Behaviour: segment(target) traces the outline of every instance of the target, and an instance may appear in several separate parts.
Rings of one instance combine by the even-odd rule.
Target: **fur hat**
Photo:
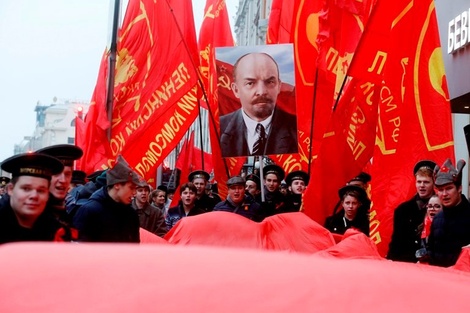
[[[435,177],[435,185],[440,186],[452,183],[457,184],[455,185],[460,186],[462,181],[462,170],[467,163],[462,159],[457,162],[457,167],[455,168],[452,164],[451,160],[448,158],[441,167],[436,166],[434,171]]]
[[[126,161],[121,155],[119,155],[115,164],[113,168],[106,171],[106,177],[107,185],[110,186],[120,183],[125,183],[129,181],[136,185],[140,184],[139,174],[135,173]]]

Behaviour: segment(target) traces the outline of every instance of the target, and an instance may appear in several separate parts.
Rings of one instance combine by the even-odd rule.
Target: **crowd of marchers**
[[[181,219],[214,211],[224,211],[240,215],[257,223],[272,215],[302,211],[302,196],[309,182],[309,175],[301,170],[286,174],[282,168],[274,163],[263,167],[260,176],[255,173],[230,177],[227,182],[228,192],[226,199],[222,199],[210,183],[210,174],[202,170],[193,171],[178,187],[179,201],[172,205],[172,201],[175,191],[162,185],[154,189],[128,165],[125,159],[119,156],[111,169],[97,171],[87,176],[86,172],[73,170],[74,161],[79,159],[83,153],[80,148],[72,145],[55,145],[30,153],[16,155],[3,161],[1,169],[11,174],[11,178],[0,177],[0,243],[24,241],[107,242],[140,242],[140,227],[162,238]],[[393,231],[387,258],[395,261],[427,263],[447,267],[455,264],[463,247],[470,244],[470,203],[462,193],[462,170],[466,163],[462,159],[454,166],[449,159],[441,166],[429,160],[424,160],[417,163],[413,170],[417,191],[413,198],[405,201],[394,210]],[[349,228],[353,228],[369,236],[369,212],[371,203],[367,191],[371,176],[363,171],[338,190],[338,202],[327,219],[324,226],[333,233],[342,234]]]

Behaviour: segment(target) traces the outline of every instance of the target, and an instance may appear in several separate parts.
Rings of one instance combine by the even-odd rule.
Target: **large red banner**
[[[404,1],[394,2],[393,6],[399,9],[392,21],[390,32],[389,51],[376,51],[375,58],[369,59],[381,62],[368,63],[370,69],[375,64],[377,69],[384,61],[384,83],[380,92],[380,114],[377,131],[376,147],[371,169],[372,179],[371,190],[373,204],[371,214],[371,235],[383,256],[387,252],[393,225],[393,210],[402,202],[408,199],[415,193],[413,171],[415,163],[424,159],[430,159],[439,164],[449,157],[454,160],[452,125],[449,100],[439,40],[434,2],[430,0],[424,1]]]
[[[141,1],[130,1],[119,36],[115,77],[111,137],[109,142],[102,137],[105,132],[102,128],[99,136],[102,141],[97,145],[89,146],[93,148],[104,147],[100,160],[102,166],[111,166],[117,155],[121,154],[138,173],[153,183],[157,167],[175,147],[199,113],[197,109],[197,74],[198,58],[191,0],[179,0],[159,1],[143,0]],[[104,106],[104,96],[95,99],[97,108]],[[100,80],[96,86],[101,90],[105,87],[105,80]]]

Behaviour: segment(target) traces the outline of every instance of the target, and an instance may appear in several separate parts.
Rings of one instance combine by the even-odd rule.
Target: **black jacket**
[[[388,253],[386,258],[391,260],[416,263],[418,261],[415,255],[416,251],[421,248],[421,234],[425,217],[427,200],[423,200],[416,194],[413,198],[399,205],[394,212],[393,227],[393,231]]]
[[[428,250],[430,258],[429,264],[447,267],[455,264],[459,256],[463,246],[470,244],[470,203],[464,195],[461,195],[462,200],[456,207],[450,208],[445,208],[434,217],[431,228],[431,233],[428,242]]]
[[[139,225],[139,219],[137,214],[130,204],[126,204],[115,202],[109,195],[106,187],[103,187],[92,194],[89,200],[79,208],[73,219],[74,226],[79,230],[79,241],[106,242],[140,242]]]

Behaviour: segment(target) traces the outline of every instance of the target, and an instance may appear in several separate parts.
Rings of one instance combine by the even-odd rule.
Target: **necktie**
[[[262,124],[258,123],[255,130],[257,131],[255,132],[259,134],[258,138],[254,144],[253,146],[253,150],[252,155],[262,155],[264,152],[265,147],[266,143],[266,135],[264,126]]]

